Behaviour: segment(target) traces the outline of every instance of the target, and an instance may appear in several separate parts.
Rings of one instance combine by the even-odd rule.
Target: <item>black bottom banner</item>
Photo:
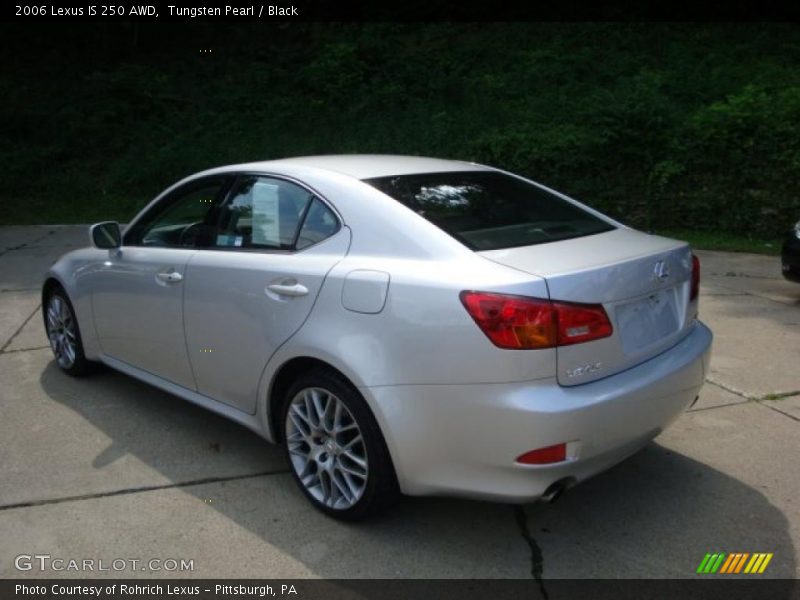
[[[768,579],[714,579],[649,580],[415,580],[371,580],[367,579],[313,580],[308,579],[286,580],[171,580],[159,579],[143,580],[88,579],[78,580],[31,579],[0,580],[0,599],[70,600],[91,598],[108,600],[139,599],[158,600],[283,598],[289,600],[356,600],[446,599],[463,600],[505,598],[524,598],[550,600],[571,599],[608,600],[615,599],[736,600],[740,599],[800,600],[800,581]]]

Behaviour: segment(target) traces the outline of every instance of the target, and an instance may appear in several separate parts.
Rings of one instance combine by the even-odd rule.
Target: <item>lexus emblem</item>
[[[670,274],[669,269],[667,262],[663,260],[660,260],[655,263],[653,272],[656,279],[660,280],[664,280],[668,278]]]

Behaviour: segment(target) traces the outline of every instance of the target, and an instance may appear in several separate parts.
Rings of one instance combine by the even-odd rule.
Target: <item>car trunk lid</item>
[[[664,351],[682,339],[691,327],[696,311],[696,302],[690,300],[692,260],[689,247],[683,242],[645,234],[624,227],[607,232],[573,239],[528,246],[478,252],[481,256],[498,263],[544,278],[547,284],[551,300],[577,303],[602,304],[613,326],[612,336],[584,343],[557,347],[558,380],[561,385],[570,386],[596,380],[632,367]]]

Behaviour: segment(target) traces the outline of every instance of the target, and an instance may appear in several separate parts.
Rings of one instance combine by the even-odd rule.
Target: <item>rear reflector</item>
[[[559,462],[566,460],[566,443],[563,443],[529,451],[517,457],[516,462],[522,464],[530,464],[534,465],[549,464]]]
[[[613,328],[602,305],[558,302],[542,299],[511,295],[471,291],[462,291],[460,299],[470,315],[486,336],[498,347],[509,349],[541,349],[580,343],[611,336]]]
[[[691,279],[690,298],[690,302],[697,298],[699,292],[700,272],[700,263],[698,257],[692,253],[692,268]]]

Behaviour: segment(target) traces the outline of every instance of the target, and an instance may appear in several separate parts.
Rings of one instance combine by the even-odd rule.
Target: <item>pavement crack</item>
[[[781,410],[772,404],[766,404],[760,401],[757,401],[757,405],[758,404],[776,412],[797,422],[800,422],[800,418],[796,416]]]
[[[527,516],[522,505],[513,505],[512,507],[520,534],[530,548],[531,560],[531,573],[538,585],[540,591],[545,600],[548,600],[548,594],[545,588],[543,578],[543,554],[538,544],[531,534],[528,524]]]
[[[718,276],[730,278],[762,279],[769,280],[780,281],[782,278],[771,275],[757,275],[740,272],[739,273],[730,271],[724,273],[716,272],[712,272],[708,275],[714,276]]]
[[[723,293],[703,292],[701,295],[704,297],[727,297],[746,296],[751,294],[743,292],[729,292]],[[728,288],[724,288],[727,290]]]
[[[6,352],[6,349],[20,333],[23,329],[34,316],[40,311],[41,307],[41,303],[39,303],[34,310],[24,321],[3,345],[0,349],[0,353]]]
[[[41,236],[31,241],[26,242],[10,247],[6,248],[0,252],[0,256],[10,252],[23,249],[34,245],[55,233],[55,230],[51,229]]]
[[[747,400],[757,400],[757,398],[748,395],[740,391],[713,380],[709,378],[706,378],[705,381],[728,392]]]
[[[775,401],[800,395],[800,390],[794,390],[783,392],[775,392],[766,394],[762,396],[755,396],[749,395],[741,391],[706,377],[706,382],[735,395],[749,401],[759,402],[766,401]]]
[[[774,393],[770,393],[758,399],[760,400],[775,401],[800,395],[800,390],[793,390],[793,391]]]
[[[169,484],[129,488],[105,492],[31,501],[0,505],[0,511],[22,508],[34,507],[85,500],[133,494],[167,489],[180,488],[206,484],[249,479],[266,476],[289,473],[288,468],[275,471],[265,471],[251,474],[220,477],[210,477]]]
[[[785,398],[794,397],[800,395],[800,390],[795,390],[787,392],[771,393],[760,397],[750,396],[738,390],[731,388],[713,380],[706,378],[706,382],[720,388],[744,399],[774,411],[795,421],[800,422],[800,418],[785,411],[781,410],[773,404],[766,404],[765,401],[779,401]],[[739,405],[743,403],[737,404],[729,404],[690,410],[689,412],[694,412],[713,409]]]
[[[796,302],[793,301],[789,302],[776,299],[772,297],[750,291],[744,291],[727,286],[723,283],[715,281],[710,284],[728,291],[737,292],[734,294],[723,294],[726,295],[734,295],[739,296],[744,295],[769,301],[770,302],[784,306],[796,306]],[[768,280],[772,278],[764,278]]]
[[[7,350],[0,351],[0,355],[4,354],[8,354],[33,351],[47,349],[51,347],[43,344],[43,346],[31,347],[22,348],[18,348]]]
[[[743,401],[725,404],[688,409],[685,413],[693,413],[728,408],[735,407],[743,405],[747,403],[747,399]]]

